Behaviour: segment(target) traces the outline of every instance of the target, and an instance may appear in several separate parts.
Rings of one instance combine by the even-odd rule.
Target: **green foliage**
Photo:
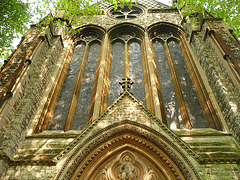
[[[54,6],[53,12],[57,12],[58,16],[60,15],[61,18],[57,20],[58,22],[63,24],[64,25],[67,19],[68,25],[71,24],[71,25],[72,26],[67,28],[73,32],[71,33],[77,33],[71,27],[76,27],[80,25],[81,25],[82,21],[81,17],[85,17],[89,18],[97,14],[101,14],[102,12],[99,7],[100,3],[103,1],[107,2],[110,4],[114,4],[116,9],[117,8],[119,4],[122,9],[126,3],[131,9],[132,5],[132,0],[81,0],[70,0],[72,1],[66,0],[61,0],[57,1],[51,1],[51,5]],[[45,20],[44,22],[45,24],[49,24],[55,18],[52,16],[48,16],[48,17],[43,20]],[[49,1],[45,0],[45,4],[50,7]]]
[[[200,13],[204,11],[204,9],[205,9],[211,14],[218,18],[222,18],[233,30],[234,34],[238,37],[240,37],[240,4],[239,0],[178,0],[177,2],[177,6],[183,9],[185,13],[184,15],[186,16],[190,15],[194,13]]]
[[[20,0],[1,0],[0,3],[0,52],[0,56],[4,56],[2,55],[8,54],[9,49],[12,49],[12,43],[13,39],[17,37],[17,34],[22,34],[27,28],[27,24],[32,17],[32,13],[29,10],[30,6],[29,3],[24,3]]]
[[[49,25],[52,20],[54,20],[54,14],[58,12],[62,13],[60,19],[55,19],[56,20],[64,25],[68,22],[68,30],[74,33],[78,33],[70,27],[72,27],[80,25],[82,21],[81,16],[90,17],[96,14],[100,14],[102,13],[98,5],[103,1],[101,0],[0,0],[0,9],[1,7],[0,16],[0,59],[6,59],[13,48],[12,45],[14,38],[17,38],[19,34],[23,34],[28,28],[29,23],[33,23],[33,20],[37,18],[41,23],[37,24],[40,26],[45,25]],[[102,0],[115,5],[116,8],[120,2],[122,7],[124,4],[128,4],[131,9],[132,4],[131,1],[125,0]],[[62,11],[56,11],[60,9]],[[47,14],[51,14],[47,16]]]

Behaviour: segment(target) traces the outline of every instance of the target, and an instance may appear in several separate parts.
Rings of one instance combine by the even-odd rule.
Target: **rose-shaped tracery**
[[[113,17],[119,19],[132,19],[137,17],[143,13],[143,10],[141,8],[134,5],[130,8],[126,5],[125,5],[122,9],[119,5],[117,9],[112,8],[109,13],[111,17]]]

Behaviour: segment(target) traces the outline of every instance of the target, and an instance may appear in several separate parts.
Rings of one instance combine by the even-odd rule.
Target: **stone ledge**
[[[35,134],[28,136],[27,135],[27,139],[36,138],[74,138],[81,134],[82,132],[82,130],[70,130],[66,132],[65,132],[62,130],[49,130],[45,131],[41,133]]]
[[[227,132],[219,131],[215,130],[211,128],[206,128],[202,129],[191,129],[193,130],[184,129],[172,130],[175,134],[181,137],[199,136],[231,136],[231,134]]]

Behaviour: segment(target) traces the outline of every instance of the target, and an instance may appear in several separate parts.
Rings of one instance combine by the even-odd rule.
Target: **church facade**
[[[48,179],[113,180],[204,179],[240,179],[240,43],[223,20],[206,13],[195,15],[190,19],[182,15],[181,9],[169,7],[153,0],[141,0],[130,8],[126,5],[117,9],[112,5],[103,2],[100,6],[103,13],[90,18],[82,17],[80,26],[72,26],[77,31],[76,35],[70,33],[56,20],[60,19],[70,26],[71,20],[64,19],[63,13],[58,11],[51,24],[40,31],[38,26],[32,25],[10,57],[5,61],[0,73],[0,133],[0,179]]]

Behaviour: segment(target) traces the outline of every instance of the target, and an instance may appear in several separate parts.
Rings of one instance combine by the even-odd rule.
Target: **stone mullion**
[[[145,47],[146,51],[146,55],[148,63],[147,62],[150,76],[150,82],[153,99],[153,103],[155,115],[157,117],[158,117],[162,122],[164,118],[162,116],[160,103],[158,93],[157,86],[155,80],[156,79],[154,71],[154,56],[150,45],[151,43],[148,36],[147,32],[145,32],[144,37]],[[165,122],[164,122],[165,124],[167,123]]]
[[[93,112],[91,120],[92,119],[97,119],[101,112],[101,106],[103,106],[104,96],[108,96],[102,92],[105,90],[103,89],[104,87],[105,70],[107,62],[108,48],[108,33],[106,33],[104,39],[102,43],[102,49],[99,60],[100,62],[98,82],[97,80],[96,84],[97,82],[96,94],[95,98],[92,99],[95,99],[93,107]],[[92,123],[89,120],[88,124]]]
[[[90,46],[89,48],[89,44],[86,44],[80,66],[79,67],[78,73],[77,76],[75,83],[74,89],[72,95],[71,101],[69,107],[67,116],[65,122],[64,127],[64,131],[67,131],[71,129],[76,108],[81,86],[84,73],[84,72],[86,65],[88,57]]]
[[[146,99],[146,104],[148,109],[154,114],[153,95],[152,97],[152,94],[151,89],[150,76],[149,69],[146,67],[148,67],[148,63],[147,59],[146,50],[144,45],[145,43],[145,42],[144,38],[141,44],[141,53],[143,68],[143,73],[145,89]]]
[[[100,111],[103,112],[108,106],[108,98],[109,94],[110,78],[111,68],[112,52],[112,44],[110,44],[111,42],[109,41],[109,46],[107,50],[107,56],[105,64],[105,75],[103,80],[104,82],[103,93],[105,94],[102,96],[103,100],[102,102],[103,104]]]
[[[130,71],[129,56],[129,45],[127,41],[125,41],[124,48],[124,77],[130,78]]]
[[[169,68],[172,78],[177,98],[179,104],[182,117],[184,124],[184,126],[188,129],[192,129],[192,125],[189,116],[186,104],[182,90],[179,80],[176,70],[171,53],[171,52],[168,45],[166,41],[165,41],[163,45],[165,50],[165,52],[167,59]]]

